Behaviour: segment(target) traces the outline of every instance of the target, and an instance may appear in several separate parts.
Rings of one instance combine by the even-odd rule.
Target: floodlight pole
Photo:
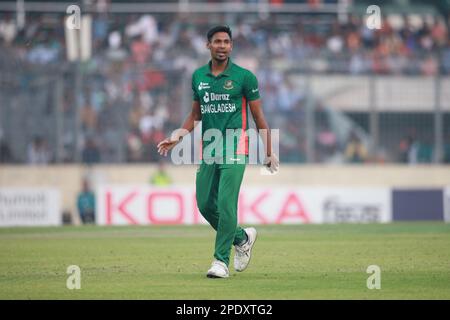
[[[442,86],[441,70],[438,71],[435,77],[434,96],[434,142],[435,148],[433,158],[433,163],[439,163],[442,161],[443,145],[443,134],[444,136],[443,127],[443,122],[441,102],[441,90],[442,92],[441,84]]]
[[[377,95],[376,88],[377,80],[375,75],[372,74],[368,76],[369,86],[369,130],[371,137],[370,149],[370,153],[374,158],[377,154],[379,141],[379,116],[377,108],[377,103],[376,99]]]

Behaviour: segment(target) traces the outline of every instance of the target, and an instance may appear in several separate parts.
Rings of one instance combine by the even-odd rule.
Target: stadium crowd
[[[182,14],[140,15],[131,14],[123,15],[99,13],[94,15],[92,29],[92,59],[82,64],[83,74],[82,95],[78,97],[73,93],[72,78],[66,78],[63,111],[79,117],[81,134],[81,160],[86,163],[109,162],[157,162],[156,143],[169,132],[182,124],[182,116],[190,105],[188,94],[191,73],[210,58],[205,46],[205,33],[211,22],[199,16],[193,20]],[[332,18],[323,21],[321,17],[293,15],[284,20],[239,18],[233,23],[234,61],[256,72],[260,84],[264,106],[273,127],[284,128],[280,149],[281,157],[287,161],[305,162],[305,138],[302,124],[305,120],[305,93],[292,82],[289,76],[291,72],[318,73],[419,75],[450,74],[450,45],[448,25],[442,20],[412,19],[398,16],[384,19],[381,30],[372,30],[367,28],[362,17],[352,16],[344,23]],[[72,64],[67,63],[63,23],[64,16],[52,14],[30,14],[23,29],[18,28],[12,15],[0,14],[0,62],[4,68],[12,58],[24,74],[29,70],[56,70]],[[354,154],[354,144],[358,142],[354,135],[348,137],[348,141],[338,142],[325,120],[318,128],[315,144],[318,151],[316,161],[323,162],[339,151],[344,162],[367,162],[367,150],[361,151],[357,158]],[[74,161],[74,134],[67,133],[64,139],[65,151],[62,161]],[[41,138],[33,136],[30,140],[28,162],[33,163],[33,146],[46,144]],[[54,151],[49,150],[44,162],[55,161]],[[81,99],[81,109],[76,113],[77,99]]]

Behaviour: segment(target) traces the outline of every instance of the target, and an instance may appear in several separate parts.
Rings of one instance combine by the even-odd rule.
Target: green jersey
[[[226,69],[219,76],[214,76],[211,72],[211,61],[198,69],[193,73],[192,80],[193,100],[199,101],[200,105],[202,120],[202,142],[203,158],[212,157],[218,158],[230,154],[248,154],[248,138],[245,133],[248,128],[248,102],[259,99],[260,98],[257,78],[252,72],[235,64],[229,59]],[[221,133],[223,139],[216,139],[214,134],[208,134],[209,129],[216,129],[213,133]],[[227,133],[227,129],[233,129],[234,135],[230,140],[226,137]],[[211,148],[218,144],[224,147]],[[226,143],[231,140],[233,143]]]

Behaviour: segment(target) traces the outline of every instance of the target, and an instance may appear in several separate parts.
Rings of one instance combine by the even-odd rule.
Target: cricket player
[[[266,132],[261,136],[265,149],[264,163],[270,172],[276,172],[280,162],[272,150],[270,131],[263,113],[257,79],[253,73],[233,63],[230,57],[233,46],[231,29],[227,26],[216,26],[207,32],[207,47],[210,51],[211,61],[193,72],[192,81],[193,98],[192,109],[181,129],[174,131],[171,136],[158,144],[158,152],[165,156],[187,134],[192,131],[198,122],[202,121],[202,161],[196,175],[196,196],[198,208],[202,215],[216,231],[214,260],[206,276],[210,278],[229,278],[229,266],[231,247],[235,245],[234,269],[239,272],[244,271],[248,266],[251,256],[251,252],[257,237],[256,228],[241,228],[237,223],[237,211],[239,191],[248,159],[248,137],[245,132],[248,128],[248,109],[250,109],[257,128],[261,132]]]

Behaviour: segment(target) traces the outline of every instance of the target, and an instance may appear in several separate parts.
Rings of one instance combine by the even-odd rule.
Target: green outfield
[[[205,276],[212,260],[214,234],[208,226],[114,227],[8,228],[0,228],[0,299],[7,299],[371,299],[450,299],[450,225],[441,223],[398,223],[383,225],[275,225],[257,227],[259,233],[249,268],[244,273],[237,273],[230,267],[230,279],[210,279]],[[78,265],[81,270],[81,290],[70,290],[66,288],[67,268],[71,265]],[[369,265],[378,265],[381,269],[381,289],[369,290],[365,284],[369,275],[366,270]]]

